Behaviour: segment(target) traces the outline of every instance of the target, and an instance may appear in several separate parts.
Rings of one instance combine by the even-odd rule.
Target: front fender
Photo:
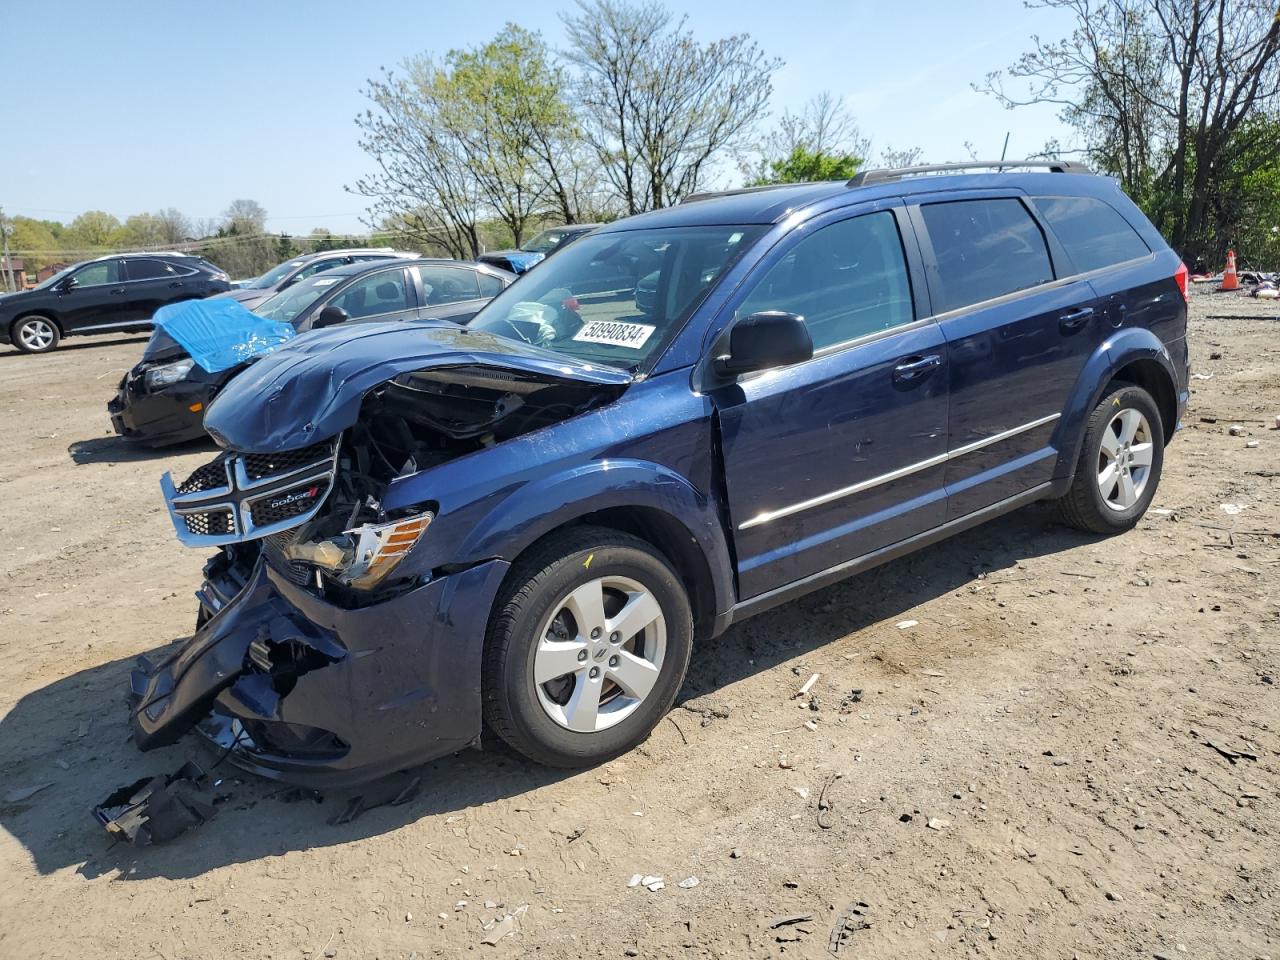
[[[563,472],[533,480],[521,486],[476,523],[462,543],[457,560],[468,564],[494,557],[512,560],[537,539],[586,515],[612,508],[646,508],[659,511],[680,524],[696,543],[709,567],[717,613],[730,609],[734,601],[731,558],[715,502],[676,471],[652,461],[628,459],[605,459],[579,464]]]
[[[1097,347],[1086,363],[1077,381],[1059,424],[1059,456],[1054,475],[1055,480],[1068,480],[1074,475],[1088,418],[1110,382],[1121,369],[1136,361],[1155,361],[1165,373],[1176,397],[1178,390],[1178,379],[1175,365],[1167,347],[1156,335],[1146,328],[1132,327],[1116,331]]]

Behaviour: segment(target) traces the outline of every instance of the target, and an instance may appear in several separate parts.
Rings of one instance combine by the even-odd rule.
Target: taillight
[[[1180,262],[1178,267],[1175,273],[1174,278],[1185,301],[1189,302],[1189,271],[1185,263]]]

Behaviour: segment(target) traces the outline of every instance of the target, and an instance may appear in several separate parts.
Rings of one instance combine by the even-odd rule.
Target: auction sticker
[[[604,344],[632,349],[640,349],[654,332],[656,327],[649,325],[612,321],[589,321],[572,337],[575,341]]]

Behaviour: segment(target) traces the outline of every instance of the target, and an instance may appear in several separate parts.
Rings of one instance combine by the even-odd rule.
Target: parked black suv
[[[106,256],[72,265],[28,291],[0,297],[0,342],[8,342],[27,354],[53,351],[63,337],[80,334],[148,329],[153,312],[170,302],[207,297],[230,289],[229,277],[224,271],[201,257],[177,253],[142,253]]]

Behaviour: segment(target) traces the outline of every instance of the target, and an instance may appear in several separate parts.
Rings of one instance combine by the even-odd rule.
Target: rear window
[[[1150,249],[1133,227],[1112,207],[1103,201],[1087,197],[1038,197],[1032,201],[1070,256],[1078,272],[1087,272],[1149,255]]]
[[[1052,281],[1054,277],[1044,237],[1038,225],[1020,201],[1010,198],[931,203],[921,207],[936,260],[941,290],[933,291],[934,313],[943,313]]]

